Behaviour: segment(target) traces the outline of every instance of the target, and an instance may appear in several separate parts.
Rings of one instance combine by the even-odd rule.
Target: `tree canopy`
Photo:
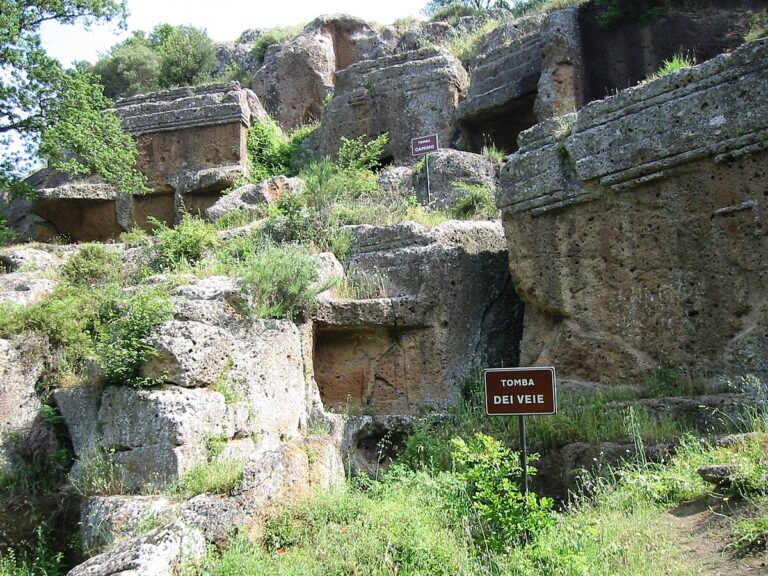
[[[505,0],[430,0],[425,6],[423,11],[426,15],[431,16],[440,11],[453,6],[457,6],[467,8],[474,11],[483,12],[495,9],[510,9],[510,3]],[[512,0],[511,4],[515,4],[518,0]]]
[[[105,88],[105,94],[113,99],[163,88],[200,84],[212,79],[216,62],[215,46],[205,30],[190,26],[175,26],[168,24],[159,24],[148,34],[142,31],[134,32],[133,36],[111,48],[108,54],[101,57],[93,67],[93,72],[98,75]]]
[[[47,55],[41,44],[40,27],[43,22],[56,21],[67,24],[79,22],[89,25],[98,22],[114,22],[124,28],[126,15],[125,0],[0,0],[0,146],[3,150],[0,166],[0,187],[17,194],[30,191],[20,178],[31,167],[36,156],[44,158],[50,167],[75,174],[98,173],[108,182],[127,194],[145,191],[145,179],[136,169],[136,149],[132,138],[121,130],[118,117],[105,110],[110,104],[95,76],[80,68],[66,69],[56,60]]]

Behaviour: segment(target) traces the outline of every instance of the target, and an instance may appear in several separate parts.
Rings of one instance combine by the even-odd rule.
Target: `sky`
[[[150,30],[157,24],[191,25],[206,29],[210,37],[219,42],[235,40],[244,30],[251,28],[267,28],[277,26],[290,26],[306,23],[323,14],[346,13],[380,24],[390,24],[396,19],[410,16],[423,18],[421,11],[427,0],[326,0],[320,1],[296,0],[128,0],[129,17],[127,22],[129,32],[122,33],[111,25],[96,27],[86,30],[81,25],[65,26],[54,23],[45,23],[41,30],[43,44],[49,55],[57,58],[66,66],[77,60],[94,61],[114,44],[127,37],[132,30]]]

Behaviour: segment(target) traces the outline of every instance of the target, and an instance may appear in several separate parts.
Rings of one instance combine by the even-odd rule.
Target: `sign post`
[[[429,169],[429,154],[438,150],[439,146],[438,134],[430,135],[411,139],[411,148],[412,156],[418,156],[425,155],[425,164],[427,181],[428,203],[430,206],[432,202],[431,195]]]
[[[526,415],[552,415],[557,413],[556,380],[554,367],[525,367],[523,368],[504,368],[484,370],[486,414],[490,416],[518,416],[521,449],[520,464],[522,471],[522,493],[525,498],[528,492]]]

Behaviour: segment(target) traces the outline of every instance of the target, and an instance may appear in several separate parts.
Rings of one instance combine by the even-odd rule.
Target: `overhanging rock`
[[[663,365],[712,374],[768,373],[768,230],[766,226],[766,182],[768,178],[768,103],[763,96],[768,86],[768,40],[746,45],[735,52],[591,104],[577,114],[540,124],[520,136],[520,149],[502,169],[502,189],[496,201],[503,211],[512,277],[527,309],[520,362],[556,366],[563,376],[593,380],[615,381]]]

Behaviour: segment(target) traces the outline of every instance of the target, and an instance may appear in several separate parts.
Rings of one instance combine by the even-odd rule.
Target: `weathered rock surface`
[[[261,204],[267,204],[279,200],[284,193],[299,193],[303,190],[304,182],[299,178],[288,178],[284,176],[276,176],[257,185],[253,184],[247,184],[236,189],[223,196],[212,206],[205,211],[206,218],[214,222],[226,214],[239,210],[252,210]]]
[[[31,271],[42,271],[48,269],[57,267],[62,263],[62,259],[58,256],[50,251],[32,247],[19,247],[0,250],[0,268],[4,268],[6,272]]]
[[[177,513],[178,503],[162,496],[98,496],[84,499],[81,504],[80,525],[80,532],[82,548],[85,553],[91,555],[140,534],[145,526],[168,524]]]
[[[225,367],[232,359],[231,353],[235,346],[232,336],[220,328],[193,321],[169,321],[158,327],[150,340],[156,354],[141,367],[142,376],[151,379],[160,379],[166,382],[185,387],[195,387],[211,385],[222,377]]]
[[[521,356],[522,364],[556,365],[562,376],[590,380],[616,381],[663,364],[715,374],[768,373],[768,309],[765,304],[768,290],[768,227],[764,211],[768,139],[768,110],[762,94],[768,77],[768,41],[759,41],[700,65],[589,105],[568,120],[571,131],[552,121],[521,134],[519,152],[510,158],[502,172],[502,190],[496,201],[503,210],[513,278],[527,309]]]
[[[54,280],[43,278],[34,273],[28,272],[17,272],[8,274],[0,274],[0,302],[8,302],[21,305],[27,305],[42,300],[55,289],[57,282]]]
[[[252,88],[272,116],[285,129],[291,130],[320,119],[326,98],[333,92],[337,72],[358,62],[390,54],[392,50],[369,24],[355,17],[345,15],[321,16],[307,25],[301,34],[285,42],[267,49],[263,65],[255,74]]]
[[[187,562],[193,563],[201,561],[206,552],[205,539],[199,530],[193,529],[181,521],[177,520],[141,536],[125,541],[114,549],[92,558],[72,569],[67,576],[173,576],[179,572]]]
[[[134,136],[139,151],[138,166],[147,175],[152,194],[129,197],[93,177],[71,181],[62,178],[61,174],[48,171],[29,180],[40,189],[40,198],[31,205],[32,212],[47,221],[58,234],[64,234],[76,241],[110,239],[132,227],[149,228],[148,218],[152,216],[163,222],[173,223],[182,212],[201,213],[217,201],[223,190],[229,188],[248,170],[246,148],[247,130],[252,123],[269,121],[268,117],[255,94],[235,82],[200,87],[175,89],[138,96],[119,101],[113,109],[122,120],[124,129]]]
[[[0,472],[6,470],[11,460],[10,448],[14,437],[23,442],[23,437],[33,426],[41,406],[35,387],[45,368],[45,358],[47,351],[47,343],[40,337],[26,335],[25,337],[12,340],[0,339]]]
[[[515,138],[518,133],[534,124],[533,108],[542,67],[542,42],[538,27],[541,18],[521,22],[518,26],[511,25],[504,28],[502,42],[494,45],[490,51],[482,55],[472,70],[467,98],[458,106],[457,116],[462,128],[462,148],[478,151],[488,141],[503,149],[511,151],[515,149]]]
[[[319,135],[321,154],[334,156],[341,143],[341,137],[354,138],[365,135],[372,138],[384,133],[389,133],[389,143],[384,154],[401,164],[410,157],[410,140],[415,137],[438,133],[441,146],[448,146],[456,136],[456,109],[468,86],[468,77],[459,60],[444,49],[427,48],[420,50],[358,63],[338,73],[334,96],[327,108]]]
[[[383,292],[380,296],[362,300],[330,300],[322,302],[315,314],[315,374],[325,406],[338,410],[367,408],[379,414],[408,414],[426,406],[444,406],[451,402],[465,378],[484,360],[515,362],[522,313],[507,275],[504,242],[499,224],[488,222],[447,222],[429,231],[414,223],[385,226],[360,226],[348,228],[353,236],[353,250],[347,261],[348,276],[377,283]]]
[[[432,205],[438,208],[448,208],[467,191],[467,187],[480,186],[492,192],[496,190],[498,184],[499,166],[497,162],[482,155],[448,149],[442,149],[430,155],[429,160],[429,190],[427,184],[426,167],[419,172],[414,178],[414,184],[417,191],[419,200],[424,204]]]

